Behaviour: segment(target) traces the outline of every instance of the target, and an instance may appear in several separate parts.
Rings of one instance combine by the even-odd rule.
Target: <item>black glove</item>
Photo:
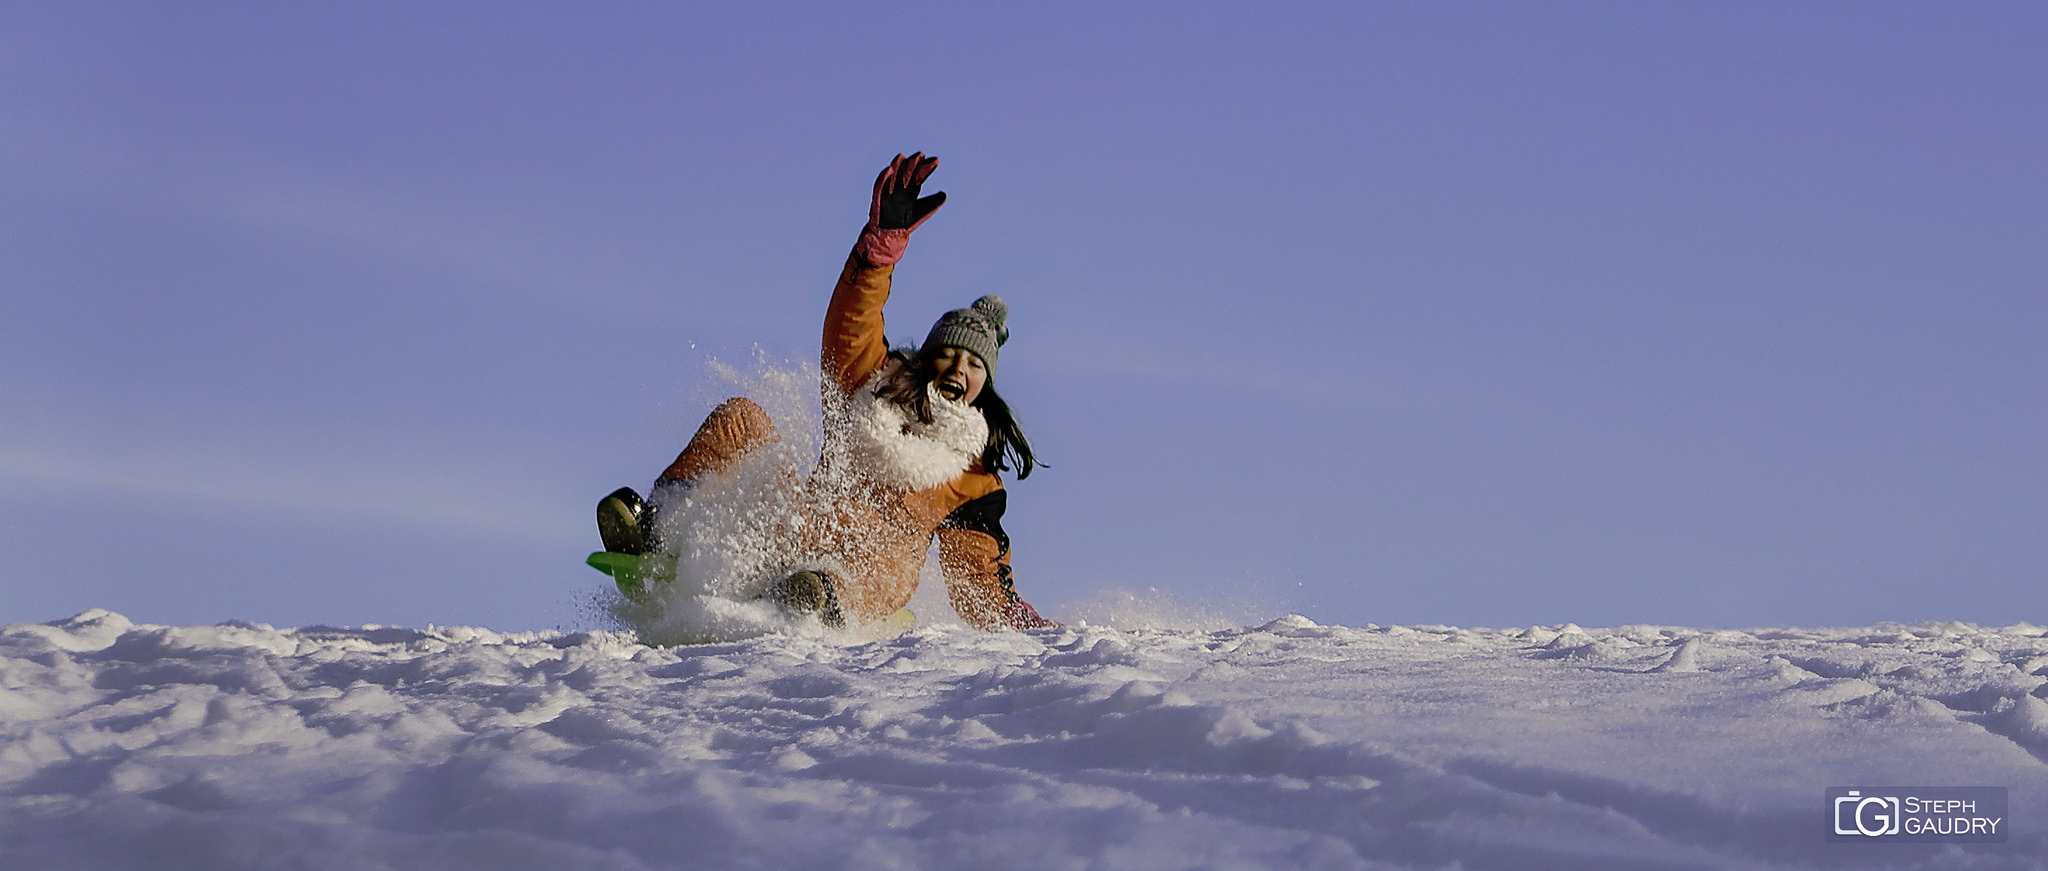
[[[879,229],[914,229],[919,226],[944,203],[947,194],[940,192],[924,198],[919,197],[921,185],[936,170],[937,158],[925,156],[920,152],[907,157],[898,154],[877,178],[871,205],[869,226]]]

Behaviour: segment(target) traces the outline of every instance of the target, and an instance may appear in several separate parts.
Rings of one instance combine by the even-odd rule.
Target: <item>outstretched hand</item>
[[[876,179],[870,213],[870,226],[880,229],[915,229],[944,203],[947,194],[940,192],[920,199],[919,194],[922,183],[937,169],[937,157],[926,157],[920,152],[907,157],[898,154]]]

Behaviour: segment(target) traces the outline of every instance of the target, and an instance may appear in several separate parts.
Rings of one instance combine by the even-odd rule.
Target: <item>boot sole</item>
[[[646,537],[640,527],[641,510],[639,497],[629,489],[621,489],[601,500],[597,507],[597,523],[603,545],[608,552],[632,554],[645,554],[648,550]]]

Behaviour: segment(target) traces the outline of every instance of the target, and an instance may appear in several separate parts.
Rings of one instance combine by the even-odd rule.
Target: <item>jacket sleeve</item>
[[[938,530],[941,567],[946,580],[950,602],[964,621],[980,630],[1036,628],[1059,625],[1041,618],[1015,591],[1010,564],[1010,541],[999,522],[1006,508],[1006,491],[999,489],[966,503],[948,515]]]
[[[894,264],[901,254],[904,238],[888,241],[868,238],[875,233],[865,231],[850,255],[834,289],[824,323],[820,362],[824,379],[846,396],[856,391],[886,362],[888,349],[882,313],[891,289]]]

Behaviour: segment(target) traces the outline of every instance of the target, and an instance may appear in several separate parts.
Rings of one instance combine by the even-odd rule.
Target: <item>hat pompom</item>
[[[1008,311],[1006,303],[997,295],[989,294],[979,298],[972,303],[972,309],[982,314],[996,327],[998,346],[1008,341],[1009,333],[1006,324]]]

